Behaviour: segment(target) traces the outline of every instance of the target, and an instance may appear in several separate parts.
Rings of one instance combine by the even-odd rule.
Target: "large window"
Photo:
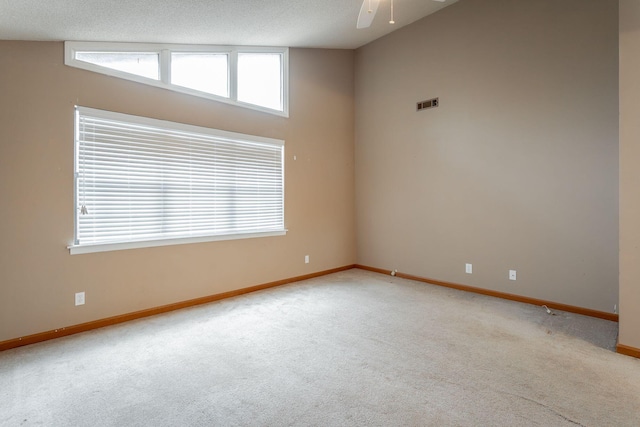
[[[75,108],[75,196],[76,204],[74,244],[70,248],[72,254],[139,247],[239,238],[280,235],[284,234],[284,200],[283,161],[284,141],[234,133],[80,107]]]
[[[288,48],[210,46],[196,45],[167,45],[123,43],[65,42],[65,64],[71,66],[176,91],[238,105],[288,117]]]

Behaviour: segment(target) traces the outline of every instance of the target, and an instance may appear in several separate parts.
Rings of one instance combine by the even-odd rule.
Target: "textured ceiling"
[[[436,1],[432,0],[395,0],[395,25],[389,25],[390,0],[382,0],[373,24],[369,29],[356,30],[356,22],[362,0],[132,0],[128,1],[108,0],[0,0],[0,40],[63,40],[235,45],[309,47],[336,48],[356,48],[432,13],[459,0]]]

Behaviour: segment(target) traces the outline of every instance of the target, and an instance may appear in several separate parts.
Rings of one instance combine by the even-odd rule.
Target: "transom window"
[[[288,48],[210,46],[196,45],[169,45],[122,43],[65,42],[65,64],[71,66],[167,89],[238,105],[279,115],[288,116]]]
[[[75,239],[70,248],[72,254],[172,244],[280,235],[284,235],[284,141],[205,128],[76,106],[75,121]]]

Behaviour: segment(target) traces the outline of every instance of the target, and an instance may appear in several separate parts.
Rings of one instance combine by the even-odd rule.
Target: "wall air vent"
[[[439,106],[439,98],[434,98],[429,100],[418,102],[417,105],[416,111],[419,111],[431,108],[434,108]]]

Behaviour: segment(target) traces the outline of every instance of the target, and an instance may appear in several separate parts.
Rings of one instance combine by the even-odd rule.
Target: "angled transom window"
[[[217,100],[288,117],[288,48],[214,46],[192,45],[168,45],[124,43],[70,42],[65,42],[65,64],[71,66],[188,94]]]
[[[285,233],[284,220],[283,141],[210,129],[81,107],[75,107],[75,201],[75,242],[70,248],[72,254],[137,247],[240,238],[281,235]]]

